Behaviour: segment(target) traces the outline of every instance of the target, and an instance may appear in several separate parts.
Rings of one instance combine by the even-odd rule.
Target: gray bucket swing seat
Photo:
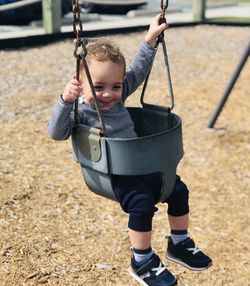
[[[116,200],[112,186],[112,175],[145,175],[153,173],[158,173],[162,174],[162,187],[158,196],[157,202],[163,202],[168,198],[172,191],[175,184],[176,176],[176,170],[179,162],[183,156],[183,150],[181,120],[179,116],[171,112],[174,106],[173,94],[168,62],[165,42],[163,38],[160,43],[162,43],[167,72],[171,102],[171,107],[166,107],[144,103],[143,100],[150,72],[145,81],[140,100],[143,107],[127,107],[135,126],[135,130],[139,138],[126,139],[112,138],[105,137],[105,124],[102,118],[85,58],[86,54],[81,56],[90,84],[101,124],[104,129],[101,130],[77,123],[73,130],[72,137],[73,155],[74,159],[80,164],[84,180],[90,190],[99,195],[108,198],[112,200]]]

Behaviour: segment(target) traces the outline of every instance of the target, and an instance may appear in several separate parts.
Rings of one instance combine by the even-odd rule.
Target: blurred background
[[[42,24],[36,21],[43,19],[43,13],[49,8],[59,10],[61,11],[61,24],[64,24],[67,18],[71,16],[71,0],[12,0],[0,0],[0,25],[40,25]],[[87,18],[88,21],[92,19],[97,19],[98,15],[108,15],[133,16],[144,16],[150,13],[154,13],[160,10],[160,1],[156,0],[128,0],[124,1],[104,0],[90,0],[86,1],[80,0],[79,2],[81,6],[83,14],[90,14],[93,16]],[[168,10],[169,13],[183,12],[198,13],[194,11],[198,9],[200,14],[204,18],[206,9],[220,9],[224,7],[240,6],[243,7],[250,4],[250,0],[176,0],[174,1],[169,1]],[[247,16],[245,20],[249,22],[250,15]],[[227,14],[221,16],[227,16]]]

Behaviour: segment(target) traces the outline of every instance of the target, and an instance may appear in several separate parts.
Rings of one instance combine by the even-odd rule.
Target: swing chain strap
[[[82,35],[83,27],[80,14],[81,12],[79,2],[78,0],[72,0],[73,23],[73,29],[76,36],[76,38],[74,41],[75,45],[74,56],[76,59],[76,78],[79,82],[80,76],[80,62],[82,61],[85,72],[90,86],[94,101],[95,105],[101,125],[101,130],[100,134],[103,135],[105,134],[105,127],[102,115],[101,114],[99,103],[97,99],[92,79],[89,70],[88,65],[86,59],[87,54],[87,50],[86,46],[87,44],[87,40],[82,38]],[[77,125],[78,123],[78,99],[76,99],[74,103],[74,124]],[[82,50],[78,51],[80,47],[81,49]]]
[[[81,46],[81,38],[82,28],[82,24],[80,16],[80,10],[78,1],[74,0],[72,0],[72,4],[73,22],[73,30],[76,36],[76,37],[75,41],[74,39],[75,45],[74,55],[76,59],[76,79],[79,80],[80,68],[80,58],[77,53],[78,48]],[[77,125],[78,123],[78,99],[76,99],[74,103],[74,124]]]
[[[95,105],[98,115],[99,120],[101,124],[101,130],[100,132],[101,136],[104,136],[106,132],[105,131],[105,126],[102,114],[101,114],[99,102],[98,103],[97,97],[95,91],[94,85],[89,71],[88,65],[86,59],[86,55],[88,54],[84,52],[80,54],[80,55],[84,68],[86,74],[90,87],[94,101]]]
[[[161,9],[161,13],[159,21],[159,24],[166,23],[167,23],[165,16],[166,10],[168,6],[168,0],[165,1],[165,3],[165,5],[163,0],[161,0],[161,4],[160,5]],[[156,47],[157,47],[159,43],[163,40],[164,36],[164,30],[159,36],[158,38]]]
[[[170,72],[168,57],[166,44],[164,38],[164,30],[159,36],[156,43],[155,50],[154,58],[155,58],[158,47],[161,42],[163,50],[165,64],[167,73],[167,77],[169,90],[171,105],[170,103],[169,111],[171,111],[174,107],[174,99],[173,90]],[[163,0],[161,0],[161,14],[159,22],[159,24],[166,23],[167,23],[165,16],[165,12],[168,6],[168,0],[165,1],[165,5]],[[143,107],[145,105],[144,101],[143,101],[147,85],[148,81],[152,68],[154,60],[153,58],[153,60],[152,65],[145,80],[142,90],[140,101]]]

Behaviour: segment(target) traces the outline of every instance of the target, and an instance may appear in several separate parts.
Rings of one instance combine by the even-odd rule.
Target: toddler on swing
[[[105,124],[105,137],[120,138],[137,138],[132,120],[123,102],[140,86],[145,79],[151,67],[154,57],[157,38],[167,27],[166,23],[159,24],[160,15],[157,15],[153,20],[143,42],[141,44],[133,62],[126,72],[126,61],[119,49],[106,39],[101,39],[87,45],[87,61],[96,94]],[[152,217],[157,210],[156,206],[157,194],[160,190],[162,181],[159,173],[145,176],[123,176],[113,175],[113,187],[114,193],[123,211],[129,214],[128,230],[132,248],[131,265],[128,272],[142,285],[159,286],[168,286],[177,285],[177,280],[167,269],[151,248]],[[188,191],[187,187],[177,175],[175,186],[169,198],[164,202],[168,204],[168,217],[171,231],[169,236],[166,255],[169,260],[176,262],[192,270],[202,270],[207,268],[213,263],[211,259],[195,246],[194,242],[188,235],[189,216]],[[66,86],[62,95],[58,96],[57,100],[48,123],[48,130],[49,136],[56,140],[65,140],[70,137],[74,123],[73,102],[79,98],[78,113],[78,118],[81,123],[97,128],[101,127],[89,83],[83,69],[82,81],[72,78]]]

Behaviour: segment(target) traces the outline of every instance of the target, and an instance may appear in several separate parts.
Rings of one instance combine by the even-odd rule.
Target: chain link
[[[168,7],[168,0],[165,1],[165,3],[165,5],[163,0],[162,0],[161,1],[161,2],[160,6],[164,13],[165,15],[165,11]]]
[[[81,12],[80,8],[79,1],[75,0],[72,0],[72,4],[73,22],[73,31],[75,32],[77,40],[81,38],[82,30],[83,28],[80,14]]]
[[[168,0],[162,1],[164,0],[161,0],[160,6],[161,10],[161,15],[159,20],[159,24],[165,23],[167,24],[166,18],[165,16],[166,10],[168,7]],[[164,36],[164,32],[162,32],[158,38],[157,45],[161,42],[162,42]]]
[[[75,58],[80,59],[80,54],[83,53],[86,57],[87,51],[86,46],[87,42],[83,40],[82,35],[83,27],[81,19],[81,11],[80,7],[79,2],[78,0],[72,0],[72,4],[73,22],[73,30],[77,39],[74,40],[75,46],[74,54]],[[81,47],[82,48],[80,52],[77,50]]]
[[[99,103],[95,93],[95,89],[92,80],[86,59],[87,53],[87,40],[82,38],[83,27],[81,19],[81,11],[80,7],[79,2],[78,0],[72,0],[73,25],[73,30],[76,36],[75,40],[74,41],[75,45],[74,56],[76,59],[76,79],[79,80],[80,78],[80,63],[82,62],[91,90],[96,108],[101,125],[101,129],[100,134],[103,135],[105,134],[105,126],[101,112]],[[78,100],[76,100],[74,104],[74,122],[76,126],[78,123]]]

